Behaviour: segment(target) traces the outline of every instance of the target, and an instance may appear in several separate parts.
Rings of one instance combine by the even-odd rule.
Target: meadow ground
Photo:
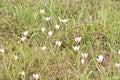
[[[120,80],[120,40],[120,0],[0,0],[0,80]]]

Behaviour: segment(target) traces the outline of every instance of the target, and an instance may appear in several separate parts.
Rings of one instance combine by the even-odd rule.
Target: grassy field
[[[0,0],[0,80],[120,80],[120,40],[120,0]]]

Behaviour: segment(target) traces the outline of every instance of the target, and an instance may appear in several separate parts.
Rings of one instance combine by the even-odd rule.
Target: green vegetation
[[[120,72],[119,65],[117,69],[115,64],[120,62],[120,54],[118,54],[120,49],[120,0],[0,0],[0,50],[1,48],[0,57],[0,80],[33,80],[33,73],[34,74],[39,74],[38,80],[120,80]],[[85,63],[81,64],[82,54],[87,52],[88,56],[85,60]],[[103,55],[104,59],[100,64],[96,59],[99,55]],[[24,35],[23,32],[28,31],[28,35],[25,40],[26,41],[21,41],[21,39]],[[75,37],[81,37],[80,43],[75,43]],[[73,48],[73,46],[80,46],[80,49],[76,52]],[[63,43],[58,47],[56,45],[56,41],[60,41]],[[49,30],[53,32],[51,38],[48,34]],[[60,29],[56,29],[55,26],[56,24],[60,25]],[[42,33],[41,28],[45,27],[46,31]],[[44,14],[40,14],[40,10],[45,10]],[[50,17],[50,21],[45,20],[46,17]],[[25,75],[21,75],[21,71],[25,71]],[[44,51],[43,46],[47,46]],[[68,22],[64,23],[65,19]],[[5,50],[2,52],[2,48]]]

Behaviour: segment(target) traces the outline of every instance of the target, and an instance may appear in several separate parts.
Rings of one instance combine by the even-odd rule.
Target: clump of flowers
[[[20,39],[23,43],[24,42],[27,40],[28,35],[28,31],[24,31],[26,32],[23,32],[24,37],[23,35]]]
[[[87,55],[89,54],[86,53],[82,54],[82,56],[81,63],[84,64],[85,64],[86,58],[89,56]]]

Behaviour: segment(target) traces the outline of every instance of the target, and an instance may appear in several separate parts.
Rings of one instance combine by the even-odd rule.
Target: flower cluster
[[[80,43],[82,39],[81,37],[75,37],[74,40],[76,44],[76,46],[72,46],[73,49],[77,54],[80,49]],[[46,27],[42,27],[41,30],[42,33],[47,33],[47,34],[49,37],[50,38],[54,35],[54,31],[51,30],[47,32],[47,31]],[[22,42],[25,42],[27,39],[29,33],[30,32],[27,31],[23,32],[23,35],[25,35],[20,38]],[[80,56],[82,56],[81,61],[82,64],[85,64],[86,60],[88,56],[88,53],[84,53]],[[96,57],[97,62],[101,64],[103,62],[104,58],[104,56],[103,55],[99,55],[97,59]],[[58,18],[60,22],[60,23],[64,23],[64,24],[68,22],[69,19],[61,19],[59,16]],[[58,41],[54,42],[56,47],[58,48],[62,45],[62,41]],[[38,80],[39,78],[39,74],[33,74],[32,78],[34,79],[32,80]],[[57,24],[53,26],[55,27],[54,28],[57,30],[59,30],[61,26],[62,25]],[[49,17],[45,17],[44,19],[48,24],[50,22],[51,18]],[[42,52],[43,51],[46,51],[48,49],[46,48],[48,47],[45,46],[41,47]],[[40,11],[41,16],[42,15],[46,14],[45,13],[45,12],[42,8]],[[117,64],[116,62],[115,67],[117,70],[120,66],[120,64],[118,63]],[[22,76],[25,76],[25,72],[23,70],[21,73]],[[4,49],[1,48],[0,51],[0,53],[4,53]],[[18,58],[18,56],[14,56],[14,60],[17,60]],[[120,54],[120,49],[118,52],[119,56]]]
[[[80,48],[80,44],[79,46],[73,46],[73,50],[76,52],[78,52]],[[75,39],[74,39],[76,43],[80,43],[81,41],[81,37],[75,37]]]
[[[82,56],[81,63],[84,64],[85,64],[86,58],[89,56],[87,55],[89,54],[86,53],[82,54]]]
[[[52,37],[54,32],[52,30],[48,31],[48,33],[46,29],[46,27],[42,27],[41,30],[41,32],[46,33],[46,31],[49,37]],[[65,23],[64,24],[68,22],[68,19],[61,19],[59,16],[58,18],[61,23]],[[60,47],[62,43],[62,41],[56,41],[55,43],[56,47]],[[44,20],[49,23],[51,21],[51,17],[45,17]],[[55,26],[54,26],[57,31],[60,27],[60,25],[59,24],[55,24]],[[41,47],[42,52],[43,51],[46,51],[47,47],[45,46]],[[45,10],[41,9],[40,12],[41,15],[45,14]]]
[[[25,31],[24,33],[23,31],[23,35],[25,35],[20,38],[22,42],[25,42],[27,40],[28,32],[29,31]]]

